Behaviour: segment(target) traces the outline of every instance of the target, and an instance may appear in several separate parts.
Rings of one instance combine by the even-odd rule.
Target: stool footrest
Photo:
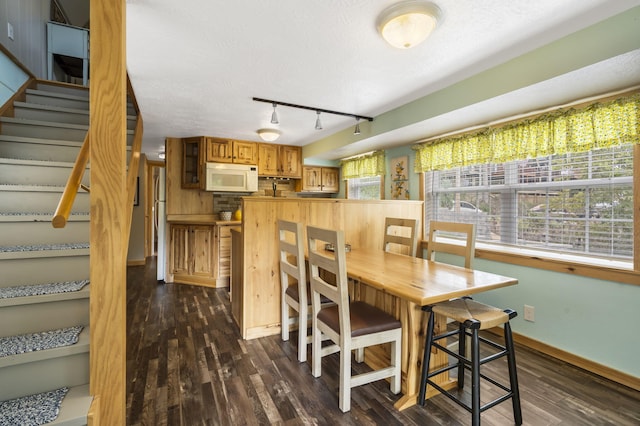
[[[472,407],[468,404],[464,402],[454,395],[431,380],[427,380],[427,383],[432,386],[439,391],[439,392],[458,404],[469,412],[472,412]],[[509,389],[498,383],[494,383],[500,387],[504,390],[509,392],[485,404],[480,407],[480,412],[484,412],[484,411],[512,398],[513,394]],[[487,378],[483,376],[483,378]]]

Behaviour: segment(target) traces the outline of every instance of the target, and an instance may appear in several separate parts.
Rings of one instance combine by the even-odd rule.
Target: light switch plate
[[[11,23],[7,22],[7,33],[8,37],[10,40],[14,40],[14,31],[13,26]]]
[[[528,305],[524,305],[524,319],[527,321],[534,322],[535,320],[535,308],[532,306]]]

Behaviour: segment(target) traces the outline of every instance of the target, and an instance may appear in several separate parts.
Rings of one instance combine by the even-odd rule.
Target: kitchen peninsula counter
[[[327,228],[344,230],[346,240],[354,249],[365,247],[382,250],[385,217],[397,217],[420,220],[419,235],[422,235],[423,202],[415,200],[350,200],[334,198],[290,198],[268,197],[242,197],[243,220],[242,232],[238,234],[232,244],[233,254],[232,258],[234,274],[232,281],[232,311],[244,339],[251,339],[280,333],[280,282],[277,220],[282,219],[290,221],[302,222],[305,228],[309,225]]]
[[[215,225],[233,225],[237,226],[241,225],[242,221],[233,220],[229,221],[219,220],[218,215],[212,214],[188,214],[184,215],[167,215],[167,223],[186,224],[192,224]]]

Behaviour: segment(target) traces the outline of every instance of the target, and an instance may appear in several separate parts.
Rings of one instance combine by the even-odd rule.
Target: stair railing
[[[82,185],[82,181],[90,155],[90,142],[89,133],[88,131],[77,157],[62,194],[52,220],[52,224],[54,228],[64,228],[68,220],[71,211],[79,188],[89,190],[86,186]]]
[[[137,190],[137,181],[143,134],[143,121],[141,115],[138,114],[134,133],[134,137],[131,149],[131,157],[128,165],[126,185],[129,214],[127,215],[128,221],[125,229],[127,230],[126,235],[130,235],[130,229],[131,225],[135,194]]]
[[[52,226],[55,228],[63,228],[65,227],[74,204],[78,189],[82,189],[90,193],[90,188],[82,184],[82,180],[90,157],[90,140],[88,131],[77,157],[62,194],[52,220]],[[130,202],[129,222],[127,226],[130,229],[133,202],[136,190],[136,186],[142,142],[143,128],[143,123],[129,80],[128,81],[128,90],[134,101],[134,108],[137,114],[136,126],[134,132],[134,138],[131,149],[131,155],[128,167],[126,182],[127,198]]]

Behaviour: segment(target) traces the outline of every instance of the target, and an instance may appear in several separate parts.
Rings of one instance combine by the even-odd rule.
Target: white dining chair
[[[475,254],[475,224],[451,222],[435,221],[430,221],[427,241],[426,256],[425,258],[429,260],[435,260],[435,253],[445,253],[460,256],[464,259],[464,264],[465,268],[471,268]],[[450,237],[463,236],[463,244],[455,243]]]
[[[418,230],[419,221],[415,219],[396,218],[386,217],[385,219],[383,243],[383,251],[409,255],[415,257],[417,252]]]
[[[307,344],[311,342],[307,329],[310,310],[309,287],[306,270],[304,250],[303,224],[282,220],[278,220],[279,258],[281,289],[281,336],[283,341],[289,341],[290,325],[297,322],[298,328],[298,360],[303,363],[307,358]],[[297,312],[297,316],[290,318],[290,307]]]
[[[378,308],[361,301],[350,302],[346,269],[346,257],[344,231],[324,229],[308,226],[307,233],[312,301],[312,372],[315,378],[321,376],[322,357],[340,351],[339,406],[344,413],[351,410],[351,388],[390,377],[390,389],[395,395],[401,391],[401,351],[402,328],[399,320]],[[351,371],[351,352],[370,346],[391,342],[390,366],[352,376]],[[335,302],[334,306],[321,306],[321,295]],[[325,336],[334,344],[322,346],[322,341]],[[333,251],[324,250],[327,243],[333,247]],[[323,277],[333,277],[328,280]]]

